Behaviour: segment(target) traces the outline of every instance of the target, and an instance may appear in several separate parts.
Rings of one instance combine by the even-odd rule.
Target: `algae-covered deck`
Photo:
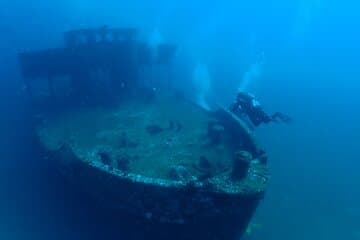
[[[151,102],[130,99],[110,108],[87,108],[70,110],[54,115],[42,116],[44,122],[36,129],[41,142],[49,152],[49,158],[55,161],[59,171],[74,187],[91,196],[103,206],[128,219],[129,214],[135,217],[134,224],[146,225],[150,235],[154,235],[158,239],[198,239],[205,236],[209,239],[234,239],[242,234],[264,193],[268,177],[266,165],[250,152],[237,136],[235,129],[226,125],[226,120],[221,124],[218,114],[209,113],[182,98],[157,96]],[[227,115],[236,126],[237,121],[231,115]]]
[[[90,108],[78,109],[53,116],[47,116],[42,126],[38,128],[38,133],[42,141],[48,149],[57,149],[63,144],[69,144],[77,156],[86,161],[101,161],[115,168],[146,176],[166,179],[175,177],[177,169],[186,169],[186,174],[200,178],[209,175],[217,175],[229,170],[234,152],[229,143],[226,134],[220,136],[219,142],[215,143],[208,137],[209,122],[215,122],[214,118],[188,101],[180,101],[174,97],[164,98],[159,97],[150,103],[142,101],[130,101],[124,102],[113,108]],[[217,126],[221,132],[221,126]]]

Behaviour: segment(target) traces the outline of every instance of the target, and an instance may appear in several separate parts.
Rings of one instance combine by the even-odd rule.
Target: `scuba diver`
[[[255,96],[249,93],[242,92],[240,91],[237,95],[235,102],[230,106],[230,111],[237,115],[241,117],[244,115],[248,117],[250,120],[256,127],[263,123],[267,124],[271,122],[278,122],[279,120],[286,123],[290,123],[292,120],[290,117],[282,113],[278,112],[271,115],[267,114],[263,109],[259,102],[255,97]]]

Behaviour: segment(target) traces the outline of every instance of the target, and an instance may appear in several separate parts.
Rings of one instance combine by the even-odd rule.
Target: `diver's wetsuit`
[[[230,109],[233,113],[238,114],[246,114],[254,125],[258,126],[262,123],[266,124],[279,119],[284,122],[289,122],[291,121],[290,117],[287,116],[279,112],[277,112],[272,115],[268,115],[262,108],[260,104],[255,98],[255,97],[249,94],[241,92],[239,92],[237,96],[236,101],[231,105]]]

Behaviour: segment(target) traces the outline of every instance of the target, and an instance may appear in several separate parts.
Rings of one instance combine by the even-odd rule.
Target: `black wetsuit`
[[[277,112],[272,115],[268,115],[262,108],[258,101],[252,96],[248,94],[241,92],[239,92],[237,96],[236,101],[231,105],[230,109],[233,113],[238,114],[244,114],[248,116],[251,121],[255,126],[259,126],[261,123],[265,123],[265,124],[269,123],[278,119],[282,120],[284,122],[288,122],[292,120],[287,116],[279,112]]]

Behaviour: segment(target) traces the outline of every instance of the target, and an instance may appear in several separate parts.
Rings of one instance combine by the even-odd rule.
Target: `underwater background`
[[[114,27],[133,26],[150,35],[158,31],[161,40],[179,45],[179,53],[176,63],[176,79],[191,79],[191,66],[206,63],[212,83],[207,88],[210,95],[227,103],[231,101],[240,85],[258,96],[266,110],[273,112],[279,110],[290,114],[295,120],[290,126],[273,124],[259,128],[256,133],[269,155],[269,164],[272,177],[265,198],[258,209],[244,239],[278,240],[283,239],[360,239],[360,179],[359,172],[360,106],[359,23],[359,4],[354,1],[299,0],[295,1],[276,0],[272,1],[215,1],[175,1],[145,0],[122,1],[106,0],[100,1],[86,0],[40,1],[0,0],[0,128],[1,132],[0,145],[0,239],[127,239],[110,217],[93,208],[90,203],[65,187],[63,183],[48,173],[49,164],[41,155],[32,139],[30,109],[23,92],[23,85],[16,55],[22,51],[48,48],[62,45],[62,32],[75,28],[106,26]],[[259,53],[264,60],[258,62]]]

